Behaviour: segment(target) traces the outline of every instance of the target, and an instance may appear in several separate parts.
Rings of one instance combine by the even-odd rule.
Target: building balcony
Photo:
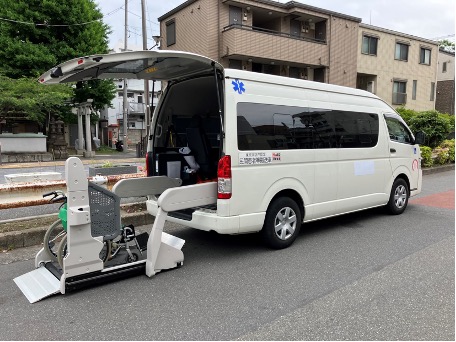
[[[313,38],[308,38],[296,37],[288,33],[274,31],[262,28],[240,25],[231,25],[224,28],[222,35],[224,57],[228,58],[245,60],[251,57],[302,65],[325,66],[329,66],[329,48],[325,41]]]

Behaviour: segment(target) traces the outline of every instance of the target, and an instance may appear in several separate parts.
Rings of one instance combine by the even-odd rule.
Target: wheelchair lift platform
[[[150,278],[160,271],[179,267],[183,265],[184,258],[182,250],[185,241],[162,231],[169,211],[184,209],[215,203],[217,191],[215,182],[180,187],[182,180],[162,176],[121,180],[114,187],[112,192],[88,182],[82,162],[76,157],[69,157],[66,162],[67,206],[67,251],[62,267],[42,248],[35,257],[35,265],[36,269],[14,279],[15,283],[31,303],[35,302],[57,293],[65,294],[67,292],[117,279],[145,273]],[[139,251],[139,260],[131,262],[123,261],[121,254],[104,263],[100,258],[100,253],[107,239],[114,239],[120,232],[120,197],[129,197],[132,193],[136,196],[159,195],[157,202],[159,208],[145,247],[145,253]]]

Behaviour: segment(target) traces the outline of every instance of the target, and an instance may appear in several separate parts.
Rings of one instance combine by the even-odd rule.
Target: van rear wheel
[[[261,232],[266,243],[271,247],[275,249],[282,249],[291,245],[299,234],[301,223],[301,213],[298,206],[295,201],[287,197],[279,197],[271,203],[266,213],[266,216],[263,228]]]
[[[408,203],[409,193],[409,189],[406,181],[401,178],[397,178],[394,182],[392,188],[389,201],[387,205],[387,208],[390,214],[397,215],[403,213],[406,208]]]

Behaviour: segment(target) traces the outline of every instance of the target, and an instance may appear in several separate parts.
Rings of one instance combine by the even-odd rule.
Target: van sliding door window
[[[378,118],[376,114],[342,111],[334,111],[330,109],[247,103],[238,103],[238,150],[271,150],[304,149],[350,148],[371,147],[376,146],[378,139]]]

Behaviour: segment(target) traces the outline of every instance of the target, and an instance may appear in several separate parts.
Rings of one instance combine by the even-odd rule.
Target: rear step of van
[[[188,221],[191,221],[193,212],[198,209],[205,209],[216,210],[216,208],[217,208],[215,204],[210,204],[212,205],[201,206],[201,207],[185,209],[177,211],[170,212],[169,211],[168,216]]]

